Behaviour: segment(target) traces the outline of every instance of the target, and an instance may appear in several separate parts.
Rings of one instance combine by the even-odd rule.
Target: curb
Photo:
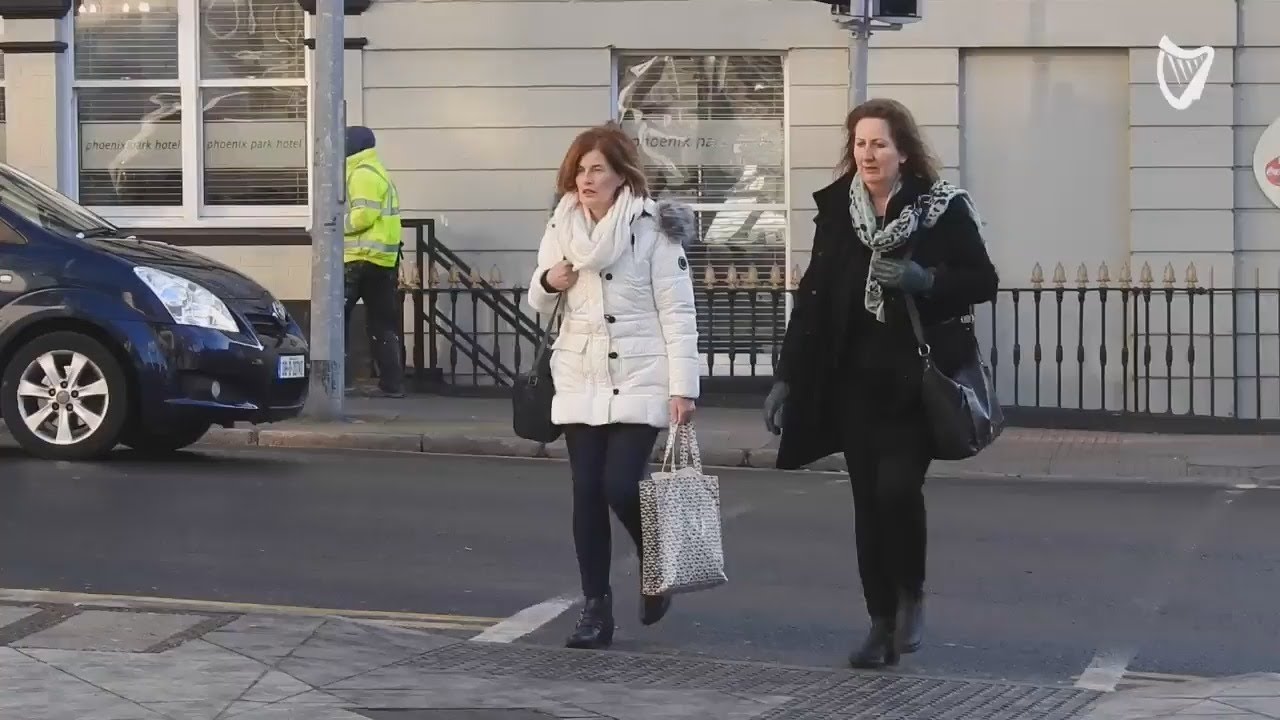
[[[389,452],[522,459],[568,459],[563,440],[545,444],[508,436],[343,431],[323,429],[270,429],[213,427],[195,447],[235,449],[263,448],[272,449],[316,449]],[[1100,473],[1004,472],[953,467],[947,463],[933,465],[928,474],[929,479],[953,479],[973,481],[1068,482],[1088,482],[1210,487],[1263,487],[1280,489],[1276,479],[1243,477],[1231,468],[1214,468],[1221,472],[1189,476],[1111,475]],[[844,457],[837,454],[817,461],[798,471],[780,471],[775,468],[777,450],[772,448],[734,448],[703,446],[701,452],[704,467],[722,469],[750,469],[792,472],[846,473]],[[657,443],[650,461],[660,463],[663,443]],[[0,423],[0,438],[11,437],[6,428]]]
[[[545,444],[513,437],[445,435],[409,433],[367,433],[324,430],[274,430],[213,428],[198,445],[231,448],[316,449],[401,452],[523,459],[568,459],[563,440]],[[927,477],[976,481],[1064,482],[1089,482],[1234,487],[1244,478],[1228,475],[1166,476],[1002,472],[934,465]],[[701,450],[703,465],[710,468],[774,470],[778,451],[772,448],[742,449],[703,446]],[[832,455],[797,471],[778,472],[807,472],[846,473],[846,465],[842,455]],[[662,460],[663,443],[658,443],[650,460],[656,463]]]

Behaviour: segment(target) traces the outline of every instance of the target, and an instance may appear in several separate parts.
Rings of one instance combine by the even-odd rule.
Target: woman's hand
[[[578,272],[573,270],[571,264],[566,260],[562,260],[548,270],[546,274],[546,278],[547,284],[561,292],[568,290],[575,284],[578,278]]]
[[[918,294],[927,292],[932,288],[934,277],[931,271],[910,260],[883,258],[873,262],[870,270],[872,277],[882,284],[909,294]]]
[[[669,401],[669,411],[672,422],[678,425],[686,425],[692,418],[696,409],[695,403],[692,399],[683,397],[671,397]]]

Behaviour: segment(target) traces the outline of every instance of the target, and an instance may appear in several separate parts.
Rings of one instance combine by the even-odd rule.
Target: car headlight
[[[231,332],[239,332],[239,327],[226,304],[206,288],[194,282],[155,268],[138,266],[133,269],[138,278],[144,282],[166,308],[176,323]]]

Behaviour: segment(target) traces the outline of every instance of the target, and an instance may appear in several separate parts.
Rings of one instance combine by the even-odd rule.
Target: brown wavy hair
[[[583,131],[572,142],[559,167],[556,182],[556,193],[557,199],[564,194],[577,191],[576,178],[579,164],[584,156],[593,150],[598,150],[603,154],[612,170],[623,178],[623,182],[636,196],[647,196],[648,186],[642,167],[636,141],[627,136],[618,123],[610,122]]]
[[[865,118],[882,119],[888,124],[892,138],[899,152],[907,158],[902,169],[904,175],[913,175],[933,183],[938,180],[941,164],[926,143],[910,110],[899,101],[887,98],[879,98],[866,101],[850,112],[845,121],[846,139],[838,172],[842,175],[854,169],[854,150],[855,130],[859,121]]]

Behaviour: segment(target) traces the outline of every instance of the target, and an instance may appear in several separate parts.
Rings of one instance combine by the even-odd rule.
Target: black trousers
[[[853,454],[845,453],[850,468],[855,510],[855,531],[858,566],[867,610],[872,618],[892,618],[897,610],[899,592],[918,598],[922,596],[926,572],[927,525],[923,489],[924,479],[930,460],[917,454],[861,450]]]
[[[403,372],[401,360],[399,331],[402,311],[397,305],[398,272],[396,268],[387,268],[363,261],[349,262],[344,267],[344,290],[345,302],[344,325],[344,344],[349,347],[349,328],[351,315],[358,302],[363,298],[371,352],[378,371],[380,387],[383,391],[397,393],[403,391]]]
[[[877,371],[861,369],[852,383],[852,392],[846,395],[845,432],[845,454],[854,500],[857,561],[866,606],[871,618],[894,618],[900,593],[916,598],[922,597],[926,573],[927,528],[924,492],[925,477],[932,460],[927,426],[915,384],[900,370]]]
[[[639,484],[645,473],[659,433],[658,429],[647,425],[611,424],[601,426],[565,425],[564,433],[571,468],[573,489],[573,531],[583,594],[587,597],[600,597],[611,592],[610,579],[612,553],[610,508],[631,537],[641,558],[643,550],[640,509]]]

